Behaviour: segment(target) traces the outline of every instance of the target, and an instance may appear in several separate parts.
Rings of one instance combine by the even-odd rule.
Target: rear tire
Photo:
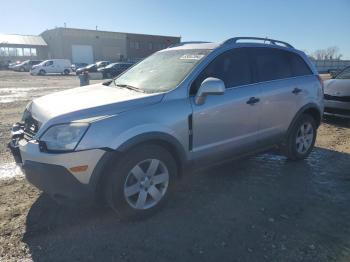
[[[287,158],[291,160],[298,160],[305,159],[311,152],[313,150],[317,134],[317,128],[316,123],[314,119],[311,115],[307,114],[302,114],[293,125],[289,132],[285,143],[282,147],[282,149]]]
[[[65,69],[63,73],[65,74],[63,75],[67,75],[71,72],[67,69]]]
[[[161,208],[168,198],[174,186],[178,171],[176,163],[173,157],[167,150],[160,146],[156,145],[143,145],[130,150],[114,166],[109,169],[107,182],[105,188],[105,196],[107,204],[123,219],[137,219],[147,217],[155,213]]]

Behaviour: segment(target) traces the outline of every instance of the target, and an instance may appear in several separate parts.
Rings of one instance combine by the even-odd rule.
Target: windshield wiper
[[[129,89],[132,90],[140,92],[145,93],[145,91],[141,89],[130,85],[122,84],[115,84],[116,86]]]

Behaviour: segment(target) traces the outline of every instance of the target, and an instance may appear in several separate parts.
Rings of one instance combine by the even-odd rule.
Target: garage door
[[[92,46],[86,45],[72,45],[72,62],[75,63],[86,63],[90,64],[93,63],[93,51]]]

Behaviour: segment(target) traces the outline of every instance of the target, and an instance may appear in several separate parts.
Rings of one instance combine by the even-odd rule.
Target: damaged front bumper
[[[75,202],[91,202],[94,198],[94,188],[90,182],[91,177],[97,164],[105,153],[103,149],[95,149],[65,153],[49,153],[41,151],[38,142],[34,139],[28,139],[28,135],[23,123],[17,123],[13,125],[11,132],[11,139],[8,145],[17,164],[19,164],[27,180],[36,187],[45,192],[60,202],[67,200]],[[74,172],[74,167],[87,166],[83,171]]]
[[[18,164],[22,164],[22,158],[20,153],[19,144],[20,140],[24,139],[24,123],[18,123],[14,124],[11,130],[11,139],[9,143],[8,142],[8,147],[10,150],[13,156],[16,163]]]

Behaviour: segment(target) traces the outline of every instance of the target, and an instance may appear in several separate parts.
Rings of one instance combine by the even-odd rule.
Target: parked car
[[[98,71],[102,73],[104,79],[105,78],[112,78],[120,74],[129,68],[133,65],[133,63],[117,62],[119,63],[114,63],[110,64],[105,67],[101,68],[98,69]]]
[[[12,62],[10,61],[5,61],[7,60],[3,61],[5,60],[0,60],[0,70],[5,70],[9,69],[9,64]]]
[[[305,159],[313,149],[323,110],[322,82],[315,68],[304,53],[281,41],[262,38],[233,38],[219,44],[209,43],[181,43],[155,53],[134,66],[111,81],[64,91],[38,98],[28,104],[23,115],[23,121],[14,125],[10,145],[17,161],[21,163],[27,180],[60,202],[75,202],[92,203],[94,199],[104,201],[124,218],[147,215],[159,209],[167,199],[175,184],[176,180],[189,170],[202,168],[234,158],[267,150],[278,145],[290,160]]]
[[[105,67],[111,63],[110,61],[99,61],[95,63],[97,66],[97,68],[101,68]]]
[[[8,64],[8,68],[9,70],[13,70],[13,68],[17,65],[21,63],[21,61],[15,61],[17,62],[13,62]]]
[[[25,61],[20,63],[16,65],[12,68],[14,71],[27,72],[29,72],[33,66],[38,64],[42,62],[42,60],[27,60]]]
[[[84,72],[88,72],[90,73],[94,72],[98,72],[97,70],[98,68],[96,64],[91,64],[85,67],[80,68],[75,71],[76,73],[76,75],[78,75]]]
[[[74,72],[76,72],[77,69],[82,68],[88,66],[88,64],[86,63],[74,63],[73,65],[72,63],[71,70]]]
[[[324,113],[327,115],[331,115],[346,118],[350,118],[350,67],[347,67],[333,78],[324,82],[325,85],[324,90],[325,108]]]
[[[50,60],[46,60],[42,62],[39,64],[35,65],[31,68],[30,73],[32,75],[42,75],[54,73],[58,73],[68,75],[70,72],[71,68],[71,64],[69,60],[67,59],[52,59]]]

